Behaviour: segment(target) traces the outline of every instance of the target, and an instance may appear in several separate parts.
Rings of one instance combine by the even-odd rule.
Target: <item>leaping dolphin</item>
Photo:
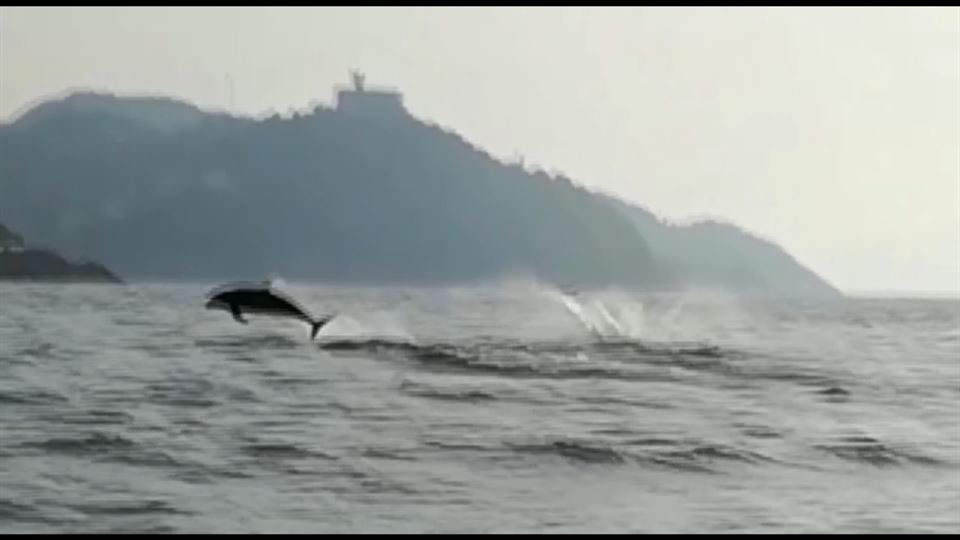
[[[260,283],[233,283],[220,286],[209,292],[205,306],[208,309],[218,309],[230,312],[237,322],[244,324],[249,322],[243,317],[244,313],[257,314],[278,317],[292,318],[306,322],[311,325],[311,340],[315,338],[320,329],[331,320],[333,316],[324,317],[317,319],[311,316],[307,310],[294,300],[282,292],[274,289],[269,281]]]

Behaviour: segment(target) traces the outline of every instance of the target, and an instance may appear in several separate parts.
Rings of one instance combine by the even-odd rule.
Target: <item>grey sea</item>
[[[960,302],[954,300],[846,299],[815,301],[741,299],[707,292],[648,296],[621,291],[563,292],[531,281],[460,288],[343,288],[287,282],[285,289],[316,314],[337,314],[312,342],[306,323],[254,317],[248,325],[236,324],[227,313],[203,310],[204,295],[213,285],[0,285],[0,532],[307,532],[330,533],[763,532],[960,533]]]

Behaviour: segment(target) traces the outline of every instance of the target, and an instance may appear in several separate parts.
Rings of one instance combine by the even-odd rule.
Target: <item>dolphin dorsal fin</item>
[[[236,304],[231,303],[230,306],[230,310],[233,317],[236,321],[244,324],[248,323],[245,318],[244,320],[240,307]]]

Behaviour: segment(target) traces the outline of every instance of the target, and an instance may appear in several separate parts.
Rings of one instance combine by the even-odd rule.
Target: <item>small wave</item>
[[[70,505],[71,509],[89,516],[105,516],[118,515],[123,516],[153,514],[184,515],[192,515],[190,511],[175,506],[168,502],[160,500],[149,500],[145,501],[102,503],[91,503]]]
[[[582,403],[593,405],[601,405],[624,406],[664,410],[676,408],[674,404],[663,402],[656,402],[643,400],[631,399],[609,396],[599,396],[597,397],[585,396],[578,399]]]
[[[210,408],[221,404],[214,397],[215,384],[203,379],[181,379],[183,380],[147,384],[144,399],[149,402],[180,407]]]
[[[477,390],[453,391],[447,391],[431,389],[419,389],[417,390],[404,390],[408,394],[423,398],[430,399],[448,401],[457,401],[470,402],[496,400],[496,396],[490,393]]]
[[[143,352],[150,356],[161,359],[166,359],[185,358],[189,357],[191,351],[187,344],[176,344],[167,342],[155,343],[150,343],[136,342],[130,344],[129,349],[136,351]]]
[[[758,426],[748,425],[746,426],[741,426],[740,431],[749,437],[763,439],[776,439],[783,438],[783,434],[771,428],[764,426]]]
[[[660,438],[641,438],[637,439],[627,440],[627,444],[641,446],[655,446],[659,447],[664,446],[675,446],[680,443],[677,440]]]
[[[359,480],[359,485],[367,491],[379,494],[390,493],[409,496],[421,493],[420,491],[403,483],[385,478],[381,477],[364,477]]]
[[[235,356],[229,356],[225,357],[225,360],[234,362],[245,363],[251,363],[253,364],[262,362],[262,359],[249,355],[237,355]]]
[[[449,442],[444,441],[431,440],[423,442],[426,446],[438,448],[443,450],[462,451],[473,451],[482,452],[496,450],[496,447],[480,445],[481,444]]]
[[[41,359],[47,359],[55,357],[54,351],[55,347],[52,343],[44,342],[37,345],[24,348],[17,352],[15,356],[31,357]]]
[[[137,534],[150,535],[167,535],[177,533],[177,529],[172,526],[164,524],[146,524],[142,527],[138,526],[136,530]],[[97,533],[106,534],[130,534],[128,527],[123,527],[118,529],[108,528],[102,531],[90,531],[91,534]]]
[[[260,458],[276,458],[301,459],[310,458],[335,459],[335,457],[313,450],[303,448],[294,444],[284,443],[253,443],[241,447],[240,451],[248,455]]]
[[[52,421],[61,422],[65,424],[84,425],[120,425],[128,423],[133,420],[133,416],[128,413],[121,411],[102,410],[93,409],[93,410],[64,412],[58,413],[55,417],[51,414],[50,418],[44,418]]]
[[[364,449],[361,455],[366,458],[381,459],[403,461],[417,461],[416,457],[409,455],[398,449],[380,448],[371,447]]]
[[[135,441],[116,435],[112,435],[96,432],[85,437],[71,438],[53,438],[37,441],[21,443],[20,447],[39,449],[51,453],[71,455],[79,455],[98,454],[106,451],[131,449],[139,445]]]
[[[677,382],[695,374],[717,375],[736,382],[738,388],[746,388],[756,382],[771,381],[792,383],[808,387],[829,388],[824,395],[833,400],[844,400],[845,382],[816,370],[781,359],[775,362],[744,352],[707,344],[667,343],[652,344],[630,339],[546,342],[491,341],[418,343],[383,339],[329,341],[318,345],[325,351],[361,352],[376,356],[394,356],[420,362],[426,368],[437,371],[498,375],[515,378],[568,379],[598,379],[651,382]],[[454,399],[466,396],[446,396]],[[485,399],[477,394],[474,399]]]
[[[512,453],[556,456],[573,462],[586,464],[631,465],[646,467],[664,468],[685,472],[718,473],[722,464],[728,462],[737,462],[754,465],[776,463],[776,460],[755,452],[717,444],[703,443],[694,444],[686,441],[650,438],[630,441],[624,445],[568,440],[556,440],[532,443],[509,443],[498,446],[486,446],[479,444],[433,441],[429,441],[424,444],[448,451],[461,451],[483,453]]]
[[[644,355],[682,356],[698,356],[714,358],[721,358],[725,356],[724,352],[719,346],[707,344],[671,343],[663,343],[642,341],[633,339],[610,339],[606,340],[599,340],[588,344],[589,348],[602,351],[617,352],[632,352]]]
[[[850,398],[851,392],[839,386],[829,386],[831,387],[820,389],[815,393],[823,397],[825,401],[835,403],[847,402]]]
[[[39,449],[46,453],[91,458],[101,462],[120,463],[138,466],[177,468],[181,465],[179,461],[168,454],[158,449],[147,448],[136,442],[118,435],[110,435],[98,432],[85,437],[71,438],[53,438],[40,441],[26,442],[19,445],[20,449],[27,448]]]
[[[242,480],[254,478],[255,475],[238,467],[207,467],[194,465],[187,467],[181,467],[169,473],[172,478],[185,482],[193,484],[216,484],[221,482],[225,479],[231,480],[240,479]]]
[[[210,348],[215,350],[231,352],[263,349],[272,350],[280,349],[285,350],[298,349],[304,345],[303,341],[282,335],[268,335],[262,336],[235,337],[212,339],[203,338],[194,340],[195,346],[202,348]]]
[[[722,445],[712,444],[699,444],[686,449],[675,451],[666,452],[661,454],[663,457],[700,462],[723,461],[736,461],[746,463],[773,462],[772,459],[755,452],[742,449],[738,449]]]
[[[408,351],[416,350],[420,347],[411,341],[374,338],[369,339],[340,339],[323,341],[319,343],[319,347],[324,350],[333,351],[342,351],[353,352],[351,351],[375,352],[385,350]]]
[[[823,388],[815,392],[817,395],[821,396],[822,400],[829,403],[845,403],[850,400],[851,392],[839,386],[830,386],[827,388]]]
[[[137,466],[154,467],[175,468],[181,466],[181,462],[164,452],[156,449],[150,450],[143,448],[138,448],[132,451],[105,453],[98,456],[98,459],[106,462],[127,464]]]
[[[158,399],[154,398],[152,401],[156,403],[163,403],[169,405],[180,407],[203,408],[209,408],[217,406],[219,403],[214,400],[198,397],[171,397],[163,396]]]
[[[0,522],[14,522],[18,521],[22,522],[39,521],[40,515],[38,509],[30,505],[17,502],[4,498],[0,498]]]
[[[70,401],[64,396],[44,391],[31,391],[27,392],[19,391],[5,391],[0,393],[0,404],[37,405],[41,405],[57,403],[60,404]]]
[[[831,386],[831,387],[823,389],[817,392],[818,394],[828,396],[849,396],[850,392],[841,387],[835,386]]]
[[[147,318],[139,319],[124,317],[113,317],[110,322],[118,326],[139,327],[154,327],[157,322],[155,319],[149,319]]]
[[[593,378],[624,380],[645,380],[674,381],[675,377],[666,373],[657,374],[627,369],[617,365],[586,361],[581,357],[571,355],[561,361],[551,357],[535,354],[539,347],[533,344],[500,346],[492,344],[464,344],[444,343],[418,344],[385,340],[327,342],[320,346],[326,350],[359,351],[394,354],[420,362],[434,370],[454,371],[464,373],[494,374],[518,378],[572,379]]]
[[[559,440],[541,444],[521,444],[508,446],[515,452],[538,454],[550,454],[555,455],[578,462],[585,463],[610,464],[620,464],[628,462],[628,457],[610,446],[602,445],[593,445],[580,442]]]
[[[943,466],[947,464],[935,458],[889,446],[876,439],[866,436],[853,436],[843,438],[837,443],[814,445],[817,449],[845,460],[867,464],[879,467],[901,466],[909,463],[928,466]]]
[[[583,365],[562,366],[553,364],[538,364],[503,361],[495,361],[471,358],[462,358],[432,354],[428,354],[416,358],[436,370],[446,370],[460,373],[497,375],[520,379],[548,379],[557,380],[602,379],[625,381],[668,382],[676,381],[676,377],[667,373],[647,373],[610,367]]]
[[[490,340],[467,342],[445,342],[419,343],[414,341],[373,338],[374,339],[359,339],[331,340],[318,343],[321,349],[329,351],[361,352],[434,353],[455,355],[459,353],[474,354],[478,352],[497,353],[558,354],[575,356],[579,353],[628,354],[656,357],[694,356],[710,358],[723,358],[728,356],[720,347],[706,344],[687,345],[681,344],[653,344],[631,339],[624,339],[550,342],[544,341],[519,342],[512,340]]]
[[[724,355],[719,347],[715,346],[701,346],[696,348],[686,349],[679,349],[676,354],[681,354],[706,357],[711,358],[722,358]]]

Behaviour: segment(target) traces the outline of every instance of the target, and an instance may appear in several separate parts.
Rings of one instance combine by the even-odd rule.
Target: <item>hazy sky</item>
[[[178,96],[207,108],[228,108],[250,114],[306,108],[314,101],[332,103],[333,85],[346,82],[351,67],[366,72],[368,84],[399,87],[411,113],[451,128],[505,159],[520,152],[528,163],[563,172],[581,184],[614,193],[675,221],[708,214],[728,219],[784,246],[789,252],[836,285],[847,290],[960,291],[960,8],[659,9],[381,8],[0,8],[0,117],[6,118],[39,97],[74,87]]]

